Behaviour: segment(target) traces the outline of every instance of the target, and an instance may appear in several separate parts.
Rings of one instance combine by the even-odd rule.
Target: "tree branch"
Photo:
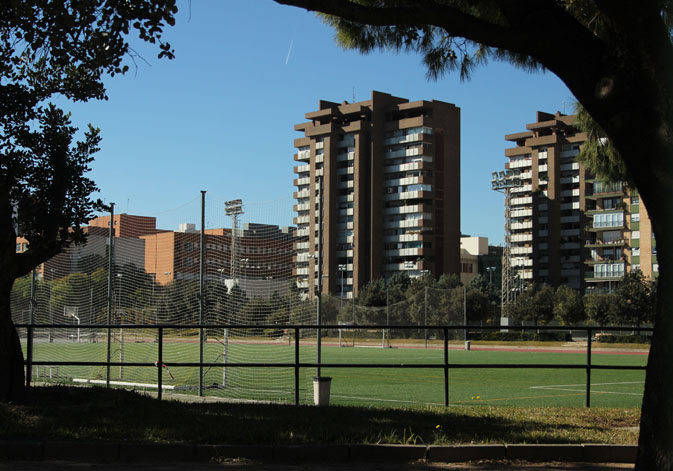
[[[466,38],[490,46],[520,51],[525,45],[526,36],[525,31],[515,31],[511,28],[498,25],[465,13],[456,8],[429,0],[420,0],[412,7],[372,7],[359,4],[346,0],[274,0],[280,4],[289,5],[340,17],[352,22],[377,26],[404,25],[421,27],[430,25],[439,27],[444,29],[452,35]]]
[[[280,4],[289,5],[340,17],[352,22],[377,26],[403,25],[421,27],[429,25],[444,29],[450,35],[464,38],[491,47],[529,56],[556,74],[577,94],[579,86],[585,89],[579,95],[586,96],[600,77],[586,76],[586,70],[568,68],[569,63],[596,63],[604,54],[605,47],[598,38],[575,18],[551,0],[527,0],[522,4],[509,0],[498,0],[491,6],[500,8],[499,12],[510,24],[504,25],[492,22],[462,11],[458,8],[430,0],[420,0],[411,6],[372,7],[345,0],[274,0]]]

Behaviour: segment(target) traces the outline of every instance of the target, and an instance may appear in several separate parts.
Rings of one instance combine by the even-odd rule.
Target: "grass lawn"
[[[586,372],[582,369],[501,369],[451,368],[449,375],[449,398],[451,406],[583,407],[585,399]],[[444,404],[444,378],[442,369],[338,368],[324,367],[321,375],[333,377],[331,404],[354,406],[411,406],[419,408]],[[205,394],[240,399],[263,400],[290,403],[294,402],[294,368],[270,368],[214,367],[204,369],[204,383],[208,388]],[[420,344],[411,348],[360,348],[331,346],[328,340],[322,350],[322,363],[390,363],[410,365],[424,363],[442,365],[444,352],[439,348],[424,349]],[[644,371],[593,370],[591,377],[591,407],[639,408],[642,398]],[[450,365],[485,364],[586,364],[586,354],[537,351],[477,350],[469,351],[449,350]],[[107,347],[106,343],[48,342],[43,339],[34,346],[34,361],[105,361]],[[294,347],[286,342],[254,343],[237,343],[233,338],[226,348],[228,363],[245,362],[290,363],[294,362]],[[50,367],[40,366],[33,369],[34,380],[70,384],[74,378],[83,379],[106,380],[106,367]],[[153,362],[157,359],[157,343],[127,335],[123,348],[119,342],[112,344],[112,361]],[[183,393],[194,394],[198,381],[198,368],[171,366],[163,372],[163,382]],[[164,363],[198,362],[198,343],[167,339],[163,351]],[[127,383],[157,383],[157,368],[116,366],[111,368],[111,380]],[[647,356],[636,352],[594,353],[592,360],[593,365],[646,365]],[[212,336],[205,346],[204,358],[207,362],[224,363],[225,345]],[[311,377],[316,373],[314,368],[302,368],[300,382],[301,402],[309,404],[312,400]],[[301,347],[300,362],[316,362],[316,348],[312,345],[305,345]],[[442,343],[431,343],[430,347],[439,347]]]
[[[335,406],[323,407],[252,403],[185,403],[174,401],[161,401],[133,392],[116,389],[50,386],[31,388],[27,402],[20,404],[0,404],[0,440],[34,439],[51,440],[105,440],[162,443],[279,444],[339,444],[370,443],[415,444],[500,443],[591,443],[636,444],[640,410],[635,408],[525,407],[446,407],[428,406],[402,407],[379,407]]]

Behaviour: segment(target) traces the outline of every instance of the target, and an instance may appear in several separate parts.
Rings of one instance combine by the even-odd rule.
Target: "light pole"
[[[123,275],[120,273],[117,274],[118,284],[118,297],[117,310],[118,320],[120,324],[122,323],[121,306],[121,284]],[[121,365],[124,360],[124,335],[123,328],[120,327],[120,374],[120,378],[123,378],[123,365]]]
[[[54,269],[50,269],[52,275],[49,284],[49,312],[50,322],[52,325],[49,330],[49,343],[53,343],[54,339],[53,322],[54,322],[53,317],[53,310],[52,297],[54,278]]]
[[[231,237],[232,241],[231,260],[231,277],[235,284],[237,281],[238,249],[236,241],[238,233],[238,216],[244,213],[241,199],[225,201],[225,211],[226,215],[232,217],[232,224]]]
[[[492,280],[493,272],[495,271],[496,267],[492,266],[488,267],[486,267],[486,270],[489,274],[489,284],[493,285],[492,284]]]
[[[515,294],[513,294],[514,282],[514,276],[510,261],[511,251],[511,232],[510,209],[510,189],[521,186],[521,178],[519,170],[508,170],[504,171],[492,172],[492,189],[496,191],[501,192],[505,195],[505,245],[503,253],[502,262],[501,295],[501,323],[504,316],[505,305],[509,304],[515,301]]]
[[[344,287],[344,277],[345,273],[347,270],[347,265],[345,264],[339,264],[338,267],[338,271],[340,272],[341,288],[341,300],[340,307],[343,307]]]

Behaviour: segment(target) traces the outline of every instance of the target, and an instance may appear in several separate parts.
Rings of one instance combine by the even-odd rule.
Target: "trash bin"
[[[329,405],[330,394],[331,384],[331,377],[313,377],[314,395],[314,404],[317,406],[325,406]]]
[[[471,343],[470,341],[465,341],[465,347],[464,347],[466,351],[470,351]]]

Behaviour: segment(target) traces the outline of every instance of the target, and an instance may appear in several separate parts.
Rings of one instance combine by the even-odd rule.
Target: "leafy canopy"
[[[12,281],[55,254],[70,243],[84,240],[80,225],[90,219],[101,204],[90,196],[98,189],[86,175],[100,141],[99,131],[90,126],[82,142],[73,143],[76,130],[71,124],[69,115],[48,102],[54,95],[75,101],[107,98],[103,79],[105,75],[123,74],[130,69],[125,60],[135,61],[137,55],[128,42],[132,31],[143,41],[159,45],[159,57],[173,58],[174,53],[170,45],[162,39],[164,25],[174,25],[174,16],[177,11],[175,0],[61,0],[34,0],[29,2],[11,1],[0,2],[0,220],[3,255],[0,259],[3,274],[9,275],[3,281]],[[15,235],[23,235],[29,242],[28,252],[13,254]]]

